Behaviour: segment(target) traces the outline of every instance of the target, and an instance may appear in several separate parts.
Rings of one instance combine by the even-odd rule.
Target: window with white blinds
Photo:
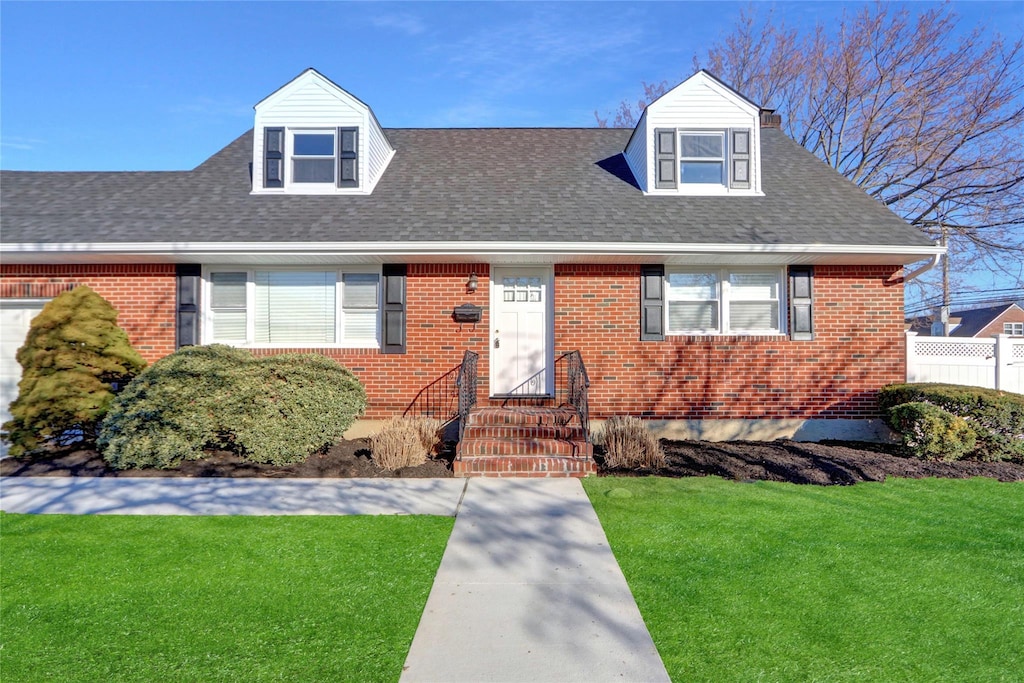
[[[666,273],[667,331],[676,334],[782,334],[781,307],[782,271],[778,269],[762,270],[734,269],[709,269],[705,270],[675,270]]]
[[[330,346],[376,346],[378,342],[379,294],[380,277],[378,273],[329,270],[283,269],[218,270],[208,272],[209,323],[207,341],[243,345],[289,347]]]

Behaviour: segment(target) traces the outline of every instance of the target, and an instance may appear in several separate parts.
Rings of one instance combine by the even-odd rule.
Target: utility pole
[[[941,225],[941,245],[947,250],[942,259],[942,306],[940,312],[940,320],[942,324],[943,336],[949,336],[951,331],[950,316],[950,272],[948,248],[948,228],[943,222]]]

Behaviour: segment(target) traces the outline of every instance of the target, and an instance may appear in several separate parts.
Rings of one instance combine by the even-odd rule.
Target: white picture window
[[[292,183],[334,183],[335,179],[336,153],[336,146],[335,133],[331,131],[294,131],[292,135]]]
[[[680,183],[686,185],[694,184],[715,185],[725,185],[727,181],[726,174],[726,145],[724,132],[681,132],[680,137]]]
[[[1017,336],[1024,336],[1024,322],[1003,323],[1003,333],[1005,334]]]
[[[782,274],[781,269],[714,269],[686,270],[666,272],[666,303],[667,329],[670,334],[781,334],[783,329],[781,292]]]
[[[378,346],[380,277],[378,272],[294,268],[241,270],[225,268],[209,270],[206,280],[208,309],[205,342],[264,347],[374,347]]]

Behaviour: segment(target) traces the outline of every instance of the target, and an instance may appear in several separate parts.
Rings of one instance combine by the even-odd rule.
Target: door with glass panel
[[[523,396],[550,395],[553,391],[551,329],[551,270],[543,267],[497,267],[492,270],[491,362],[491,395],[519,395]]]

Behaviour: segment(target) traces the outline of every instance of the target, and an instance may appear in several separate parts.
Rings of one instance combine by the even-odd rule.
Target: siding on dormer
[[[624,155],[638,185],[641,189],[646,189],[648,176],[648,137],[645,132],[647,128],[646,119],[647,115],[646,110],[641,116],[637,125],[638,129],[631,138],[625,150]]]
[[[760,160],[760,131],[759,108],[743,99],[701,71],[672,89],[648,106],[626,151],[626,156],[641,188],[645,193],[670,195],[685,194],[677,190],[657,189],[654,182],[657,159],[654,146],[655,131],[661,129],[692,130],[716,130],[728,133],[729,129],[750,129],[750,189],[723,189],[722,195],[761,195]],[[642,147],[645,155],[642,164],[642,172],[638,172],[641,162],[639,154]],[[643,144],[639,143],[638,138],[643,138]]]
[[[263,129],[267,127],[281,127],[287,129],[316,129],[335,130],[339,128],[355,127],[359,129],[358,164],[361,182],[357,188],[341,188],[337,193],[350,194],[370,193],[383,173],[394,152],[367,105],[330,82],[318,73],[307,71],[257,105],[254,125],[257,133],[254,137],[253,178],[261,180],[263,176]],[[286,183],[284,192],[288,192],[289,159],[285,158]],[[262,192],[262,184],[258,182],[254,184],[254,192]]]

